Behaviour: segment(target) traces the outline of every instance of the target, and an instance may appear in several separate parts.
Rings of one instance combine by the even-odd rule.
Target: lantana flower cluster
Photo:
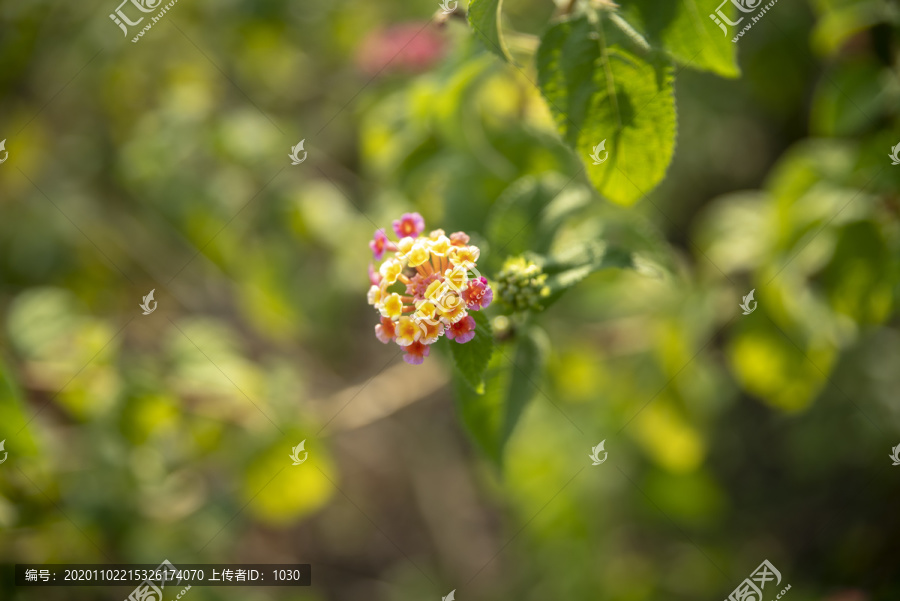
[[[447,235],[440,228],[424,236],[425,222],[419,213],[407,213],[392,223],[398,241],[391,241],[382,229],[377,230],[369,244],[376,261],[384,260],[377,270],[370,264],[368,302],[381,314],[380,323],[375,326],[376,337],[385,344],[393,341],[405,351],[403,359],[411,365],[421,364],[430,352],[430,346],[443,335],[459,344],[467,343],[475,337],[476,322],[469,312],[486,308],[493,301],[493,292],[486,278],[478,274],[476,264],[481,250],[469,243],[469,236],[462,231]]]

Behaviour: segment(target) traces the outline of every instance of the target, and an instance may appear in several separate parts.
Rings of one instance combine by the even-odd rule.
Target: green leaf
[[[884,67],[872,58],[846,58],[835,64],[819,84],[814,94],[810,117],[810,133],[824,137],[843,138],[859,137],[894,108],[900,99],[900,83],[897,79],[887,75]]]
[[[476,323],[475,335],[473,339],[463,344],[448,340],[455,363],[461,375],[477,394],[484,394],[484,374],[493,353],[493,334],[489,319],[480,311],[470,311],[469,315],[473,317]]]
[[[512,434],[525,408],[538,392],[549,347],[549,343],[543,331],[535,327],[531,327],[522,331],[519,336],[513,357],[506,356],[513,362],[513,372],[507,392],[504,407],[505,408],[500,440],[500,453]]]
[[[529,250],[538,253],[547,252],[558,229],[569,216],[588,205],[591,199],[590,194],[584,186],[570,183],[572,179],[553,172],[540,178],[525,176],[515,181],[499,196],[487,221],[486,232],[493,248],[497,249],[495,254],[516,255]]]
[[[15,378],[13,370],[0,357],[0,442],[15,435],[15,452],[19,454],[36,454],[37,447],[30,428],[24,427],[29,423],[26,414],[28,406],[22,391]],[[6,448],[3,452],[12,452],[12,448]]]
[[[479,38],[489,50],[507,62],[513,62],[503,37],[501,27],[501,20],[502,0],[471,0],[468,9],[468,21],[473,30],[477,33]]]
[[[731,41],[734,33],[740,28],[729,28],[726,23],[727,33],[723,31],[710,16],[716,9],[715,3],[705,4],[695,0],[683,0],[661,3],[655,0],[631,0],[622,14],[648,39],[650,44],[663,50],[678,63],[694,69],[710,71],[724,77],[735,78],[741,74],[737,62],[737,45]],[[731,22],[737,21],[737,9],[731,2],[727,2],[721,9]]]
[[[645,47],[605,17],[594,26],[585,16],[553,25],[543,36],[537,55],[539,85],[549,104],[562,137],[585,163],[588,177],[599,192],[612,201],[622,205],[632,205],[663,179],[674,152],[676,123],[672,68],[660,55]],[[604,141],[608,157],[598,166],[590,158],[595,146]],[[599,157],[606,157],[601,149]]]
[[[503,413],[503,392],[509,384],[511,373],[508,363],[499,352],[493,354],[485,374],[485,389],[483,394],[476,394],[470,385],[459,375],[454,378],[455,390],[454,398],[460,418],[467,431],[482,451],[499,466],[501,456],[499,436]]]
[[[837,242],[830,261],[819,278],[833,310],[837,313],[849,316],[857,324],[880,324],[891,314],[892,300],[892,285],[895,280],[897,261],[892,255],[881,229],[872,221],[858,221],[845,226],[837,236]]]
[[[610,246],[604,243],[597,243],[587,244],[561,256],[552,257],[540,262],[543,272],[549,275],[546,284],[550,291],[549,295],[541,301],[541,305],[546,309],[561,297],[563,293],[577,284],[593,273],[608,268],[630,269],[635,267],[635,258],[633,254],[620,248]]]
[[[829,55],[837,52],[855,35],[882,22],[897,22],[896,6],[892,8],[889,3],[881,0],[854,0],[849,2],[832,0],[820,0],[814,4],[819,17],[811,37],[811,45],[816,52],[822,55]]]
[[[486,386],[484,395],[475,395],[470,388],[457,379],[456,403],[463,423],[472,437],[487,457],[499,467],[502,463],[503,450],[528,404],[538,392],[549,346],[546,336],[541,330],[531,327],[519,331],[515,342],[498,347],[491,360],[485,376]]]

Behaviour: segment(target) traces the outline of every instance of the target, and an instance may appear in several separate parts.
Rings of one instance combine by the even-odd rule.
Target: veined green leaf
[[[678,63],[694,69],[710,71],[724,77],[735,78],[741,74],[737,62],[737,45],[732,42],[733,33],[726,23],[724,32],[709,15],[720,18],[714,14],[722,0],[709,0],[708,4],[693,0],[681,0],[661,3],[653,0],[631,0],[623,11],[624,16],[647,38],[650,44],[666,52]],[[736,7],[729,1],[721,8],[727,18],[733,22],[738,18]]]
[[[471,0],[468,9],[468,22],[479,38],[489,50],[507,62],[513,62],[502,34],[501,23],[502,0]]]
[[[469,315],[476,321],[475,337],[471,340],[462,344],[448,340],[453,357],[460,374],[478,395],[484,393],[484,374],[493,353],[493,334],[489,319],[480,311],[470,311]]]
[[[594,25],[585,16],[553,25],[544,35],[537,56],[539,85],[550,106],[561,135],[585,163],[588,176],[599,192],[612,201],[624,205],[632,205],[662,180],[674,153],[676,122],[672,68],[660,54],[644,48],[606,17]],[[590,159],[595,152],[601,162]],[[595,150],[603,142],[606,149]]]

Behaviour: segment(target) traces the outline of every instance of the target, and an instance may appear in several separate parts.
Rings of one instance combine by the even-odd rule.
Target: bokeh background
[[[900,195],[900,170],[887,156],[900,139],[900,8],[882,0],[782,0],[740,40],[738,79],[681,69],[676,82],[679,128],[675,159],[663,184],[633,208],[618,208],[591,192],[580,160],[559,141],[528,64],[512,68],[485,50],[456,16],[438,24],[433,1],[182,0],[135,45],[109,20],[115,1],[0,3],[0,134],[10,155],[0,167],[0,434],[9,457],[0,467],[0,600],[125,599],[131,588],[16,589],[10,571],[15,562],[237,562],[313,564],[312,588],[191,588],[190,600],[437,600],[454,588],[459,601],[569,599],[630,601],[723,599],[766,558],[780,570],[791,601],[896,601],[900,596],[900,472],[887,456],[900,441]],[[493,233],[515,218],[498,199],[515,182],[551,189],[575,177],[567,190],[582,207],[560,238],[617,240],[641,255],[646,268],[595,273],[535,320],[545,358],[519,392],[529,400],[501,460],[479,444],[477,415],[463,418],[452,363],[440,352],[415,368],[373,337],[376,315],[366,303],[368,239],[404,211],[418,210],[430,227],[468,231],[482,249],[483,272],[491,279],[507,256],[530,250],[531,229],[505,246]],[[555,10],[548,0],[511,0],[504,9],[517,49],[527,53]],[[610,459],[590,467],[589,449],[604,439]],[[310,459],[290,467],[289,450],[304,439]],[[302,138],[309,159],[292,167],[286,155]],[[744,317],[736,305],[753,288],[759,309]],[[159,309],[144,317],[137,304],[153,288]]]

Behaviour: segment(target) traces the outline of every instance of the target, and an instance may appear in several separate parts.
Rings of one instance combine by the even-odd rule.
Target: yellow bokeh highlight
[[[286,525],[312,514],[324,506],[335,490],[329,479],[336,479],[335,470],[329,458],[323,455],[325,451],[324,446],[307,441],[305,450],[308,454],[307,460],[299,465],[293,465],[290,456],[291,448],[281,445],[269,449],[252,463],[244,476],[243,495],[249,502],[248,510],[259,520],[272,525]],[[298,455],[303,458],[303,451]]]
[[[639,442],[657,464],[671,472],[684,473],[692,471],[699,467],[705,456],[706,446],[699,432],[688,424],[663,398],[657,398],[636,417],[634,428]]]
[[[827,349],[807,352],[808,358],[780,333],[760,330],[749,330],[739,334],[729,346],[728,355],[730,366],[744,389],[773,406],[789,412],[796,412],[807,408],[821,389],[834,358],[834,351]]]
[[[584,402],[598,397],[601,387],[606,381],[605,371],[594,351],[588,348],[582,348],[564,354],[556,364],[555,373],[555,383],[564,399],[576,402]]]
[[[158,394],[151,394],[137,398],[134,402],[133,416],[132,423],[139,441],[143,442],[153,435],[172,431],[179,425],[181,409],[178,405],[177,400],[169,396]]]

